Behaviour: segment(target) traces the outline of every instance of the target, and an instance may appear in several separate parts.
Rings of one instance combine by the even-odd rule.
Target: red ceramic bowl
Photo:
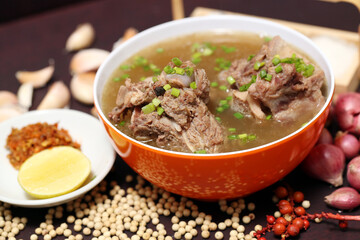
[[[334,78],[329,64],[322,53],[308,38],[293,30],[271,22],[255,18],[234,16],[214,16],[210,17],[189,18],[166,23],[154,27],[140,33],[113,51],[97,72],[94,89],[95,103],[101,121],[113,143],[115,149],[131,168],[150,182],[171,192],[193,198],[211,200],[233,198],[248,195],[264,188],[278,181],[294,169],[305,157],[316,142],[327,118],[334,91]],[[327,96],[326,103],[318,114],[304,126],[286,137],[262,146],[242,151],[214,154],[193,154],[169,151],[147,145],[135,140],[124,134],[113,126],[101,109],[101,97],[104,85],[116,68],[124,61],[140,50],[163,40],[177,36],[200,31],[238,31],[265,34],[269,36],[280,35],[283,39],[307,54],[324,70],[327,81]]]

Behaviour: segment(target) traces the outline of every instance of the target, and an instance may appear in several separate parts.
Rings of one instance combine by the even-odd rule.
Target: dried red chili
[[[75,148],[80,149],[80,144],[72,141],[72,139],[67,130],[62,129],[58,129],[58,123],[53,124],[43,123],[34,123],[26,126],[20,129],[13,128],[11,133],[7,138],[6,147],[10,152],[7,156],[14,168],[19,169],[23,162],[34,154],[43,150],[49,148],[56,146],[71,146]]]

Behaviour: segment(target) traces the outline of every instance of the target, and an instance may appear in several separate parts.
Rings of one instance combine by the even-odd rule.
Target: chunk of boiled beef
[[[292,58],[294,53],[302,58],[305,64],[310,64],[309,60],[297,53],[284,41],[278,35],[270,41],[262,46],[259,52],[249,61],[243,59],[234,61],[231,67],[221,73],[222,77],[232,76],[236,81],[235,87],[239,88],[245,84],[250,84],[247,90],[247,98],[239,98],[239,93],[234,89],[232,109],[236,111],[247,113],[248,117],[250,110],[252,116],[258,119],[264,119],[267,114],[271,114],[275,120],[283,122],[291,122],[297,119],[298,117],[307,113],[309,109],[319,110],[324,105],[325,100],[321,93],[321,88],[324,82],[325,78],[323,71],[316,66],[312,76],[306,77],[296,71],[295,63],[279,63],[283,70],[277,73],[274,65],[272,61],[275,56],[282,58]],[[259,76],[259,72],[254,69],[255,62],[263,62],[264,64],[260,70],[266,70],[266,73],[272,76],[271,80],[267,81]],[[251,79],[254,74],[257,80],[251,84],[251,80]]]
[[[224,140],[222,128],[208,109],[206,104],[209,100],[210,84],[204,69],[197,69],[195,65],[186,60],[179,68],[190,70],[190,73],[182,74],[172,73],[168,74],[163,71],[157,78],[157,82],[150,78],[138,83],[131,83],[130,79],[126,80],[125,85],[120,87],[116,102],[117,106],[109,113],[109,117],[115,122],[121,121],[123,115],[126,110],[133,110],[130,123],[129,128],[136,137],[155,139],[158,146],[165,146],[171,149],[181,149],[187,152],[194,152],[198,150],[205,150],[209,153],[214,153],[219,151]],[[155,97],[161,101],[160,105],[164,111],[160,116],[157,112],[145,114],[140,108],[150,103]],[[179,90],[179,96],[173,96],[170,90],[165,91],[164,86],[167,84]],[[193,89],[190,87],[190,82],[195,82],[197,87]],[[168,65],[174,68],[174,64],[171,61]]]

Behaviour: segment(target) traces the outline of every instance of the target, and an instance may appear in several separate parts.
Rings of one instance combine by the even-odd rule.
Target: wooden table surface
[[[61,80],[69,85],[71,77],[69,73],[69,62],[73,54],[67,53],[64,49],[66,39],[79,23],[91,22],[96,30],[96,40],[92,47],[111,50],[113,44],[123,33],[125,29],[131,26],[141,31],[158,24],[172,20],[170,0],[144,1],[103,0],[83,2],[6,22],[0,23],[0,90],[8,90],[16,93],[19,84],[14,75],[17,70],[36,70],[46,66],[50,58],[55,60],[55,74],[46,87],[35,90],[32,109],[36,108],[47,91],[48,85],[57,80]],[[261,16],[275,18],[357,32],[359,21],[359,12],[355,7],[347,3],[338,3],[338,4],[306,0],[272,0],[244,1],[225,0],[196,1],[184,0],[185,16],[189,16],[195,7],[200,6]],[[300,170],[297,169],[284,179],[296,190],[300,190],[305,193],[305,197],[311,201],[310,213],[325,211],[335,213],[336,210],[328,208],[322,198],[334,190],[330,185],[305,177]],[[319,224],[311,223],[310,229],[302,233],[298,239],[308,239],[349,240],[360,239],[360,223],[350,223],[347,231],[341,231],[337,226],[337,221],[328,220]],[[257,224],[265,225],[266,215],[274,213],[276,207],[271,200],[274,185],[247,198],[250,201],[254,201],[256,205],[255,213],[256,219],[247,226],[248,232]],[[30,220],[25,227],[16,238],[29,239],[34,230],[42,222],[48,209],[30,209],[18,207],[12,207],[13,216],[26,217]],[[123,161],[120,157],[117,157],[113,170],[106,179],[115,180],[122,186],[128,186],[124,179],[126,174],[136,175]],[[200,210],[213,215],[215,221],[222,221],[227,217],[218,210],[218,203],[196,202]],[[84,105],[71,98],[70,108],[90,113],[91,106]],[[161,217],[161,221],[167,228],[171,232],[171,226],[170,217]],[[65,221],[66,215],[62,218],[55,221],[54,226]],[[224,239],[228,239],[230,230],[226,229]],[[267,239],[277,239],[271,234],[267,234]],[[360,210],[358,209],[349,214],[360,214]],[[195,239],[201,239],[200,234]],[[9,12],[16,9],[9,8]],[[84,239],[91,239],[87,235]],[[210,239],[214,239],[213,233]],[[55,239],[63,239],[61,236]],[[7,11],[3,7],[2,11]]]

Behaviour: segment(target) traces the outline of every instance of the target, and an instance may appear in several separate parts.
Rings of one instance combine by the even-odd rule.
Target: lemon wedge
[[[26,160],[19,169],[18,177],[18,181],[22,188],[30,195],[34,197],[44,199],[59,196],[74,191],[82,185],[89,175],[91,170],[91,165],[89,160],[80,150],[67,146],[60,146],[47,149],[35,154]]]

